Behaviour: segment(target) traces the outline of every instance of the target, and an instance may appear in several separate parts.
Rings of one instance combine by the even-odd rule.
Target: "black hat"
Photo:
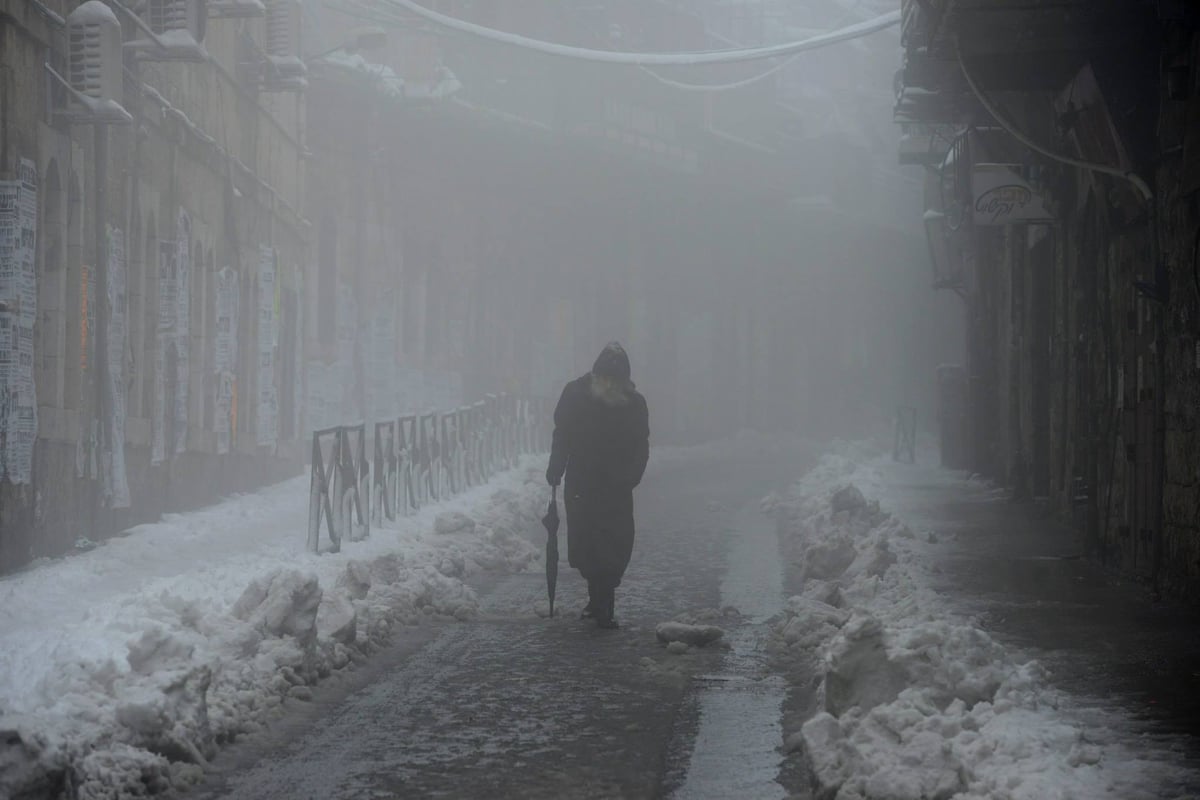
[[[620,344],[616,342],[610,342],[602,351],[593,365],[592,372],[597,375],[628,381],[631,376],[631,368],[628,355]]]

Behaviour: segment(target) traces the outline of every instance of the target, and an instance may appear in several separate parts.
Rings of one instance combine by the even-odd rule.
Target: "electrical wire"
[[[597,63],[634,66],[690,66],[751,61],[790,55],[861,37],[900,24],[901,11],[890,12],[875,18],[803,40],[762,47],[729,50],[670,53],[638,53],[602,50],[554,43],[497,30],[433,11],[411,0],[382,0],[386,4],[401,9],[453,30],[504,44],[520,47],[549,55]]]
[[[957,59],[967,84],[986,111],[1012,136],[1031,149],[1053,160],[1087,170],[1121,178],[1131,183],[1148,203],[1153,201],[1154,195],[1147,182],[1134,172],[1102,163],[1086,161],[1057,153],[1035,142],[1004,117],[1000,113],[981,90],[966,65],[956,40],[955,46]]]
[[[51,9],[40,0],[30,0],[31,5],[54,25],[59,28],[65,28],[67,24],[66,19]]]
[[[670,87],[684,91],[703,92],[719,92],[739,89],[759,82],[774,75],[797,61],[802,53],[796,53],[774,66],[756,75],[738,81],[721,84],[693,84],[674,80],[661,75],[648,67],[639,65],[638,69],[659,82]]]

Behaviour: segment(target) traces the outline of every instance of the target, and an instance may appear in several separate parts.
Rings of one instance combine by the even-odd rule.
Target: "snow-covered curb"
[[[308,478],[297,479],[196,512],[170,516],[82,555],[46,563],[0,581],[0,796],[112,798],[152,794],[189,781],[221,744],[258,729],[280,703],[310,698],[310,686],[378,647],[393,626],[429,617],[465,619],[475,612],[478,601],[462,579],[481,570],[519,571],[539,558],[540,519],[546,499],[543,459],[532,459],[488,484],[343,547],[339,554],[312,555],[304,550],[308,493]]]
[[[1162,776],[1165,764],[1133,751],[1129,744],[1074,709],[1071,701],[1052,687],[1037,662],[1023,663],[930,587],[933,541],[915,533],[870,498],[880,495],[882,460],[867,458],[862,448],[846,447],[826,458],[786,495],[765,498],[764,507],[777,515],[785,552],[803,580],[801,594],[792,598],[774,628],[776,650],[795,675],[818,675],[817,713],[788,735],[787,750],[803,754],[818,798],[892,800],[935,798],[1038,800],[1046,798],[1137,798],[1154,796],[1152,776]],[[1104,722],[1122,728],[1115,716]]]

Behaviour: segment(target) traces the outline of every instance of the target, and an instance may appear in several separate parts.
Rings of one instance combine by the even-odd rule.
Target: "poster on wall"
[[[107,230],[108,252],[107,272],[108,316],[107,341],[108,376],[107,387],[110,438],[107,449],[102,458],[101,467],[106,505],[110,508],[126,508],[130,506],[130,496],[125,459],[126,392],[125,385],[125,360],[127,336],[127,299],[125,242],[123,232],[110,226]]]
[[[359,383],[357,359],[359,351],[359,342],[358,303],[352,286],[346,283],[339,283],[337,293],[336,320],[336,356],[337,378],[341,387],[341,403],[338,409],[336,424],[362,417],[364,413],[362,406],[362,392]]]
[[[424,400],[425,395],[424,374],[419,368],[401,366],[397,370],[397,400],[401,414],[416,414],[427,410]]]
[[[37,292],[35,262],[38,191],[36,164],[24,158],[19,164],[17,180],[0,182],[0,476],[15,484],[31,483],[33,454],[37,433],[37,409],[33,371],[33,332],[36,315]]]
[[[459,373],[446,370],[427,370],[424,377],[425,391],[424,404],[429,410],[446,411],[455,409],[463,404],[462,377]]]
[[[272,446],[276,443],[278,428],[278,398],[276,382],[275,355],[277,315],[276,310],[276,284],[277,274],[276,253],[272,247],[261,246],[258,270],[258,340],[256,431],[258,446]]]
[[[383,297],[380,305],[373,315],[371,321],[367,359],[367,381],[368,399],[367,418],[371,420],[382,420],[398,416],[400,411],[397,389],[396,356],[397,344],[396,316],[394,310],[394,295],[389,291]]]
[[[215,320],[216,325],[214,363],[217,391],[214,419],[214,429],[218,454],[227,454],[231,450],[236,429],[236,387],[238,340],[237,331],[239,300],[239,272],[226,265],[216,275]]]
[[[180,210],[177,223],[176,300],[175,323],[173,337],[176,343],[176,390],[174,394],[174,435],[173,452],[179,454],[186,450],[188,425],[189,377],[190,284],[191,264],[190,256],[191,222],[187,212]]]
[[[95,355],[92,351],[95,340],[95,321],[96,271],[90,264],[82,264],[80,270],[80,284],[79,289],[80,305],[78,310],[80,326],[79,361],[80,386],[87,386],[91,379],[89,372],[95,362]],[[92,417],[90,424],[86,421],[80,424],[78,437],[76,441],[76,476],[81,479],[96,480],[99,474],[98,458],[99,438],[99,419]],[[90,392],[84,388],[86,396],[91,397]]]
[[[174,369],[176,361],[175,320],[178,305],[176,267],[178,248],[174,241],[160,241],[158,261],[158,311],[157,344],[155,355],[151,463],[157,465],[165,461],[167,449],[168,421],[174,421],[173,389],[176,382]],[[171,398],[170,413],[168,415],[168,398]],[[168,376],[168,365],[173,371]]]
[[[304,302],[301,300],[295,303],[295,328],[290,333],[295,339],[293,370],[293,430],[303,438],[303,424],[304,404],[300,401],[305,397],[304,386],[304,354],[303,350],[304,334]],[[295,296],[301,299],[305,297],[303,282],[303,271],[298,267],[293,270],[295,278]]]
[[[336,365],[330,365],[317,361],[310,361],[306,366],[306,392],[305,396],[306,416],[306,434],[310,437],[313,431],[320,430],[335,424],[337,410],[340,405],[340,385],[336,379]]]
[[[357,322],[358,316],[357,303],[352,286],[345,283],[339,283],[337,288],[336,311],[336,356],[338,363],[351,372],[349,377],[353,381],[353,364],[357,341]]]

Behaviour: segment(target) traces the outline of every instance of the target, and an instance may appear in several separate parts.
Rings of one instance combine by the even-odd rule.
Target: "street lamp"
[[[961,295],[965,289],[964,261],[962,261],[962,241],[959,233],[948,229],[946,222],[946,213],[930,208],[922,219],[925,224],[925,240],[929,247],[929,258],[934,274],[934,289],[952,289]]]

